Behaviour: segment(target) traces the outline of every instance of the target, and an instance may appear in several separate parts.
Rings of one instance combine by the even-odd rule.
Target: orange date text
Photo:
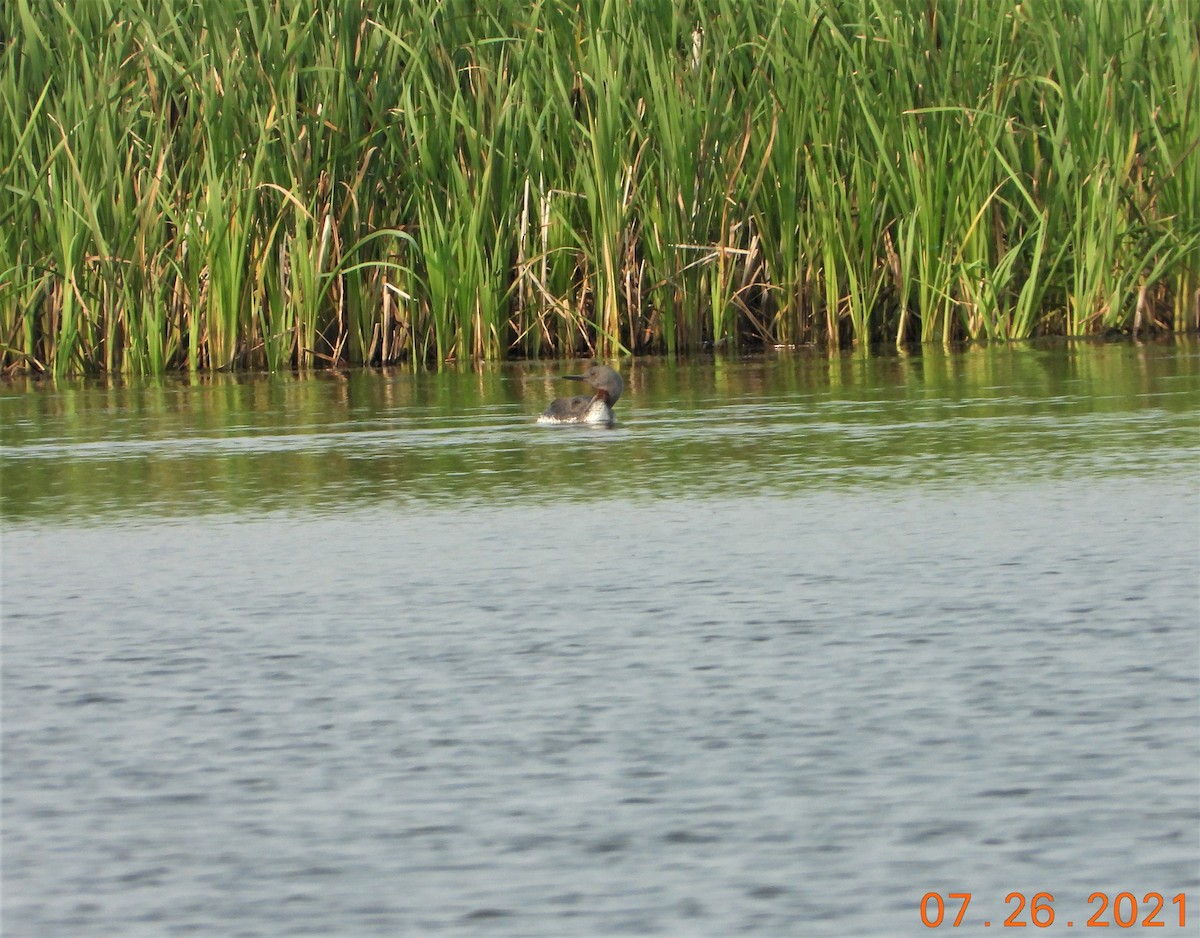
[[[1159,892],[1147,892],[1139,898],[1135,893],[1125,891],[1114,894],[1093,891],[1087,898],[1087,910],[1064,920],[1061,915],[1057,916],[1058,924],[1068,926],[1131,928],[1137,926],[1149,928],[1186,927],[1186,902],[1184,893],[1175,894],[1169,901]],[[1008,928],[1047,928],[1056,923],[1055,896],[1047,892],[1038,892],[1027,898],[1025,893],[1013,891],[1004,896],[1004,909],[997,912],[994,920],[983,913],[983,927],[995,925]],[[921,899],[919,911],[921,921],[927,928],[973,926],[978,924],[981,916],[977,911],[967,914],[973,893],[946,893],[928,892]]]

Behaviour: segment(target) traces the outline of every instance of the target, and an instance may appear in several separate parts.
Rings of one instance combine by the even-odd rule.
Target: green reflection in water
[[[1180,340],[1164,344],[1056,343],[886,355],[837,354],[803,350],[752,357],[618,362],[628,382],[614,430],[536,427],[533,419],[551,397],[578,391],[547,364],[505,364],[437,374],[359,372],[305,376],[212,376],[198,380],[161,378],[130,385],[26,381],[0,386],[0,513],[5,520],[80,521],[217,512],[336,511],[388,504],[470,507],[537,500],[791,493],[828,486],[968,484],[1158,472],[1197,475],[1200,346]]]

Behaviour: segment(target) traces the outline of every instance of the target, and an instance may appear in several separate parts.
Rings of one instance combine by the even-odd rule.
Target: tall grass
[[[266,368],[698,349],[711,343],[898,342],[1200,329],[1200,29],[1190,0],[555,0],[88,0],[9,0],[0,16],[0,366],[42,371]]]

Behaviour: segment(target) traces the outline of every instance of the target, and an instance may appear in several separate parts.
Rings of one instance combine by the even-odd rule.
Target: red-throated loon
[[[612,408],[620,398],[624,385],[620,374],[610,367],[593,364],[581,375],[562,376],[568,380],[584,381],[596,390],[592,396],[581,396],[555,399],[538,418],[538,424],[585,424],[610,426],[616,423]]]

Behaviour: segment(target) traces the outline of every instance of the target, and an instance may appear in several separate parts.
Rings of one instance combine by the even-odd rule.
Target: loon
[[[565,375],[564,379],[585,382],[596,390],[592,396],[579,396],[555,399],[538,418],[538,424],[585,424],[607,426],[616,424],[612,408],[620,398],[624,387],[623,381],[619,373],[607,366],[593,364],[581,375]]]

